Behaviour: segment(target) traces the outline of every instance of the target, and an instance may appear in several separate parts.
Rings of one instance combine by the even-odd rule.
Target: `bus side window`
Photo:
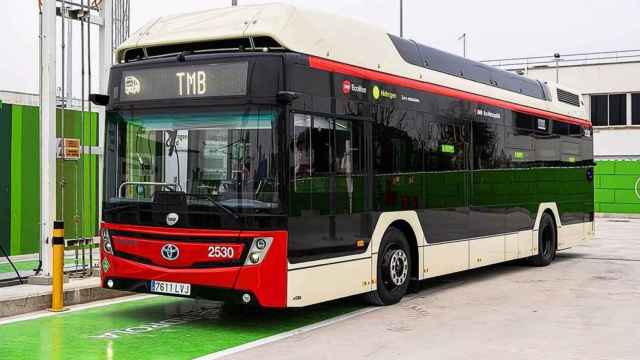
[[[293,173],[296,179],[301,178],[310,177],[312,172],[311,167],[311,116],[302,114],[294,114],[294,129],[292,149],[294,154],[293,161],[294,166]]]

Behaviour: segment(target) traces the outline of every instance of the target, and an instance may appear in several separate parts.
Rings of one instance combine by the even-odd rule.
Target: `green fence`
[[[40,151],[39,140],[39,108],[31,106],[0,103],[0,244],[12,255],[18,255],[38,252],[39,248]],[[65,237],[74,238],[93,236],[97,231],[98,158],[94,156],[84,155],[81,160],[73,161],[57,160],[58,181],[57,185],[57,216],[65,221]],[[81,139],[82,115],[80,111],[66,110],[65,115],[64,137]],[[85,113],[85,146],[97,146],[98,130],[97,113],[91,116]],[[57,136],[62,137],[61,114],[58,110],[57,119]],[[93,130],[89,136],[90,123]],[[62,206],[64,192],[64,212]]]
[[[640,161],[598,161],[595,172],[595,211],[602,213],[640,214]]]

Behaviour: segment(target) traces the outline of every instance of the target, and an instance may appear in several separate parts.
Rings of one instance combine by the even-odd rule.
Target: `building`
[[[597,164],[595,181],[596,191],[596,212],[609,213],[640,214],[640,50],[575,54],[545,57],[519,58],[488,60],[489,64],[526,75],[530,77],[551,82],[559,82],[582,93],[589,117],[594,127],[594,153]]]
[[[40,172],[39,111],[37,95],[0,91],[0,245],[11,255],[38,253],[40,245]],[[57,188],[57,218],[65,220],[65,237],[69,240],[94,237],[97,232],[98,222],[98,155],[82,154],[78,160],[57,160],[58,183]],[[64,112],[64,133],[61,109],[57,113],[57,137],[85,140],[85,146],[98,146],[98,115],[94,112],[89,120],[89,112],[85,113],[86,122],[82,127],[82,113],[77,106],[70,104]]]

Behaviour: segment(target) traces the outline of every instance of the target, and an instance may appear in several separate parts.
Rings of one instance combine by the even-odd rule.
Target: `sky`
[[[467,56],[476,60],[482,60],[511,57],[542,56],[558,52],[563,54],[640,48],[640,0],[538,0],[534,2],[519,0],[448,0],[444,1],[422,0],[404,0],[404,37],[454,53],[462,54],[463,43],[458,39],[463,32],[467,34]],[[38,20],[36,0],[0,0],[0,42],[4,51],[0,61],[0,90],[38,93]],[[391,33],[397,34],[399,30],[399,0],[281,0],[295,5],[350,17],[379,26]],[[131,32],[158,16],[229,6],[232,0],[131,0]],[[77,96],[80,90],[79,28],[76,28],[74,45],[77,52],[73,60],[73,93]],[[240,5],[270,3],[274,1],[238,0]],[[97,29],[93,29],[92,46],[97,49]],[[97,70],[97,50],[93,57],[93,67]],[[92,83],[97,87],[97,80],[94,76]]]

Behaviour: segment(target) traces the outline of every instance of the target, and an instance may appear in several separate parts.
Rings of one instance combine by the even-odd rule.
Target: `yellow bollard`
[[[64,294],[63,290],[64,274],[64,223],[61,221],[55,221],[52,240],[53,249],[52,260],[52,302],[51,311],[57,312],[63,310],[64,304],[63,298]]]

